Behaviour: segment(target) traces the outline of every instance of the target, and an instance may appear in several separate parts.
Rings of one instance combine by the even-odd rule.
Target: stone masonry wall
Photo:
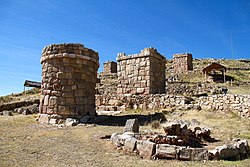
[[[116,94],[117,90],[117,63],[113,61],[108,61],[104,63],[103,62],[104,68],[104,70],[98,74],[98,78],[100,79],[100,82],[96,84],[96,93],[99,94],[107,94],[105,95],[112,94]]]
[[[152,48],[145,48],[139,54],[135,54],[126,56],[125,53],[118,53],[117,60],[118,63],[117,68],[118,79],[117,94],[146,94],[165,93],[165,57],[158,53],[156,49]]]
[[[219,94],[221,90],[221,88],[217,85],[208,83],[198,82],[197,83],[193,82],[167,82],[166,85],[166,92],[167,94],[176,95],[186,95],[191,96],[205,94]]]
[[[117,63],[113,61],[110,61],[103,63],[104,67],[104,69],[103,73],[108,74],[113,73],[117,73]]]
[[[209,109],[222,111],[226,112],[233,112],[244,118],[250,118],[250,95],[211,95],[203,97],[199,97],[198,99],[193,99],[190,97],[171,95],[162,94],[140,95],[127,95],[129,96],[116,95],[96,95],[96,102],[97,110],[103,109],[99,106],[116,106],[118,110],[135,109],[152,110],[156,110],[163,109],[169,107],[175,107],[181,109]]]
[[[189,70],[193,70],[192,55],[192,54],[187,53],[184,53],[180,54],[174,54],[173,57],[173,64],[175,73],[180,73],[187,72]]]
[[[198,101],[197,99],[197,104],[204,108],[216,110],[220,110],[228,112],[228,111],[232,111],[236,113],[242,117],[245,117],[250,118],[250,95],[239,95],[241,94],[236,95],[232,95],[228,94],[229,95],[212,95],[205,97],[199,97]]]
[[[40,114],[46,114],[50,115],[55,114],[59,115],[65,118],[69,117],[78,118],[85,115],[95,115],[95,90],[97,74],[97,70],[99,66],[99,58],[98,53],[90,49],[86,48],[80,44],[53,44],[44,48],[42,52],[41,62],[42,66],[42,82],[41,91],[40,106],[39,110]]]

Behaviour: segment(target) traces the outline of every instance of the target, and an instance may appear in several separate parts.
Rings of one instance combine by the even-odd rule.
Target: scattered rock
[[[167,135],[179,135],[180,133],[180,129],[181,131],[180,126],[182,125],[174,123],[171,123],[167,125],[168,126],[163,127],[164,131]]]
[[[98,139],[110,139],[111,137],[111,135],[103,135],[98,137],[100,138]]]
[[[31,114],[30,110],[27,108],[23,110],[22,115],[27,115]]]
[[[200,122],[197,120],[196,119],[192,119],[190,125],[192,126],[196,126],[200,125]]]
[[[38,113],[39,111],[39,109],[38,104],[34,104],[27,107],[27,108],[30,112],[32,114]]]
[[[240,158],[239,150],[234,146],[232,145],[225,145],[217,147],[214,149],[218,150],[219,154],[219,159],[226,160],[239,160]]]
[[[137,146],[137,150],[140,156],[141,157],[145,159],[151,159],[154,154],[155,154],[156,150],[156,144],[152,142],[148,141],[138,140],[137,143],[136,148]]]
[[[200,111],[202,109],[200,105],[194,104],[193,107],[193,109]]]
[[[49,124],[53,124],[54,125],[58,123],[58,119],[52,118],[49,120]]]
[[[201,128],[203,129],[196,130],[195,133],[196,137],[200,140],[199,141],[203,140],[208,141],[212,140],[211,139],[210,135],[211,133],[211,132],[209,128]]]
[[[24,108],[22,106],[21,108],[17,108],[17,112],[18,114],[22,114],[24,112]],[[15,110],[16,110],[16,109],[15,108]]]
[[[13,116],[13,115],[12,111],[9,111],[5,110],[1,113],[3,113],[3,116]]]
[[[156,147],[156,155],[155,153],[154,158],[159,159],[157,158],[162,159],[176,159],[179,152],[179,150],[178,146],[166,144],[157,144]]]
[[[139,133],[139,124],[138,119],[128,119],[126,122],[124,130],[124,132],[128,132]]]
[[[125,141],[123,149],[125,153],[130,153],[130,154],[135,152],[136,149],[137,139],[133,137],[129,137],[131,138],[127,138]]]
[[[51,119],[55,119],[59,120],[62,119],[62,116],[57,114],[53,114],[48,117]]]
[[[216,149],[212,149],[214,150],[209,150],[208,152],[209,160],[219,160],[219,151]]]
[[[243,159],[247,158],[250,152],[250,147],[249,149],[248,141],[246,140],[236,140],[234,144],[234,148],[235,147],[239,149],[239,153],[242,160]]]
[[[38,105],[39,104],[34,104],[27,107],[25,107],[15,108],[14,111],[16,113],[26,115],[38,113],[39,110]]]
[[[197,161],[206,160],[210,159],[208,157],[208,150],[204,148],[194,148],[180,147],[179,152],[179,159],[182,160]]]
[[[119,137],[117,133],[113,133],[111,136],[110,140],[112,141],[112,142],[117,148],[122,146],[122,145],[119,140]]]
[[[38,123],[44,124],[48,124],[49,122],[49,115],[47,114],[39,114],[38,119]]]
[[[148,131],[140,134],[131,132],[125,132],[122,134],[112,134],[111,139],[112,143],[119,149],[123,149],[124,152],[130,154],[139,154],[141,158],[148,159],[175,159],[188,161],[217,160],[238,160],[242,159],[247,158],[250,152],[249,146],[247,140],[239,140],[241,139],[234,140],[234,144],[219,146],[212,150],[208,150],[202,147],[201,140],[212,141],[210,135],[211,132],[209,128],[205,128],[195,127],[193,130],[189,129],[187,125],[183,124],[183,125],[176,123],[171,123],[164,127],[165,134],[155,133],[157,132]],[[132,119],[132,126],[134,122]]]
[[[77,119],[69,118],[68,117],[65,121],[65,125],[68,126],[76,126],[79,122]]]
[[[116,133],[112,134],[110,140],[113,141],[111,142],[117,146],[115,147],[121,147],[125,145],[125,140],[134,136],[134,133],[124,132],[126,133],[124,133],[120,135]]]

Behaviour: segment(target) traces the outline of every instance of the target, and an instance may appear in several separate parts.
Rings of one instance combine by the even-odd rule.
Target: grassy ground
[[[238,60],[232,60],[214,59],[194,59],[193,61],[193,65],[194,71],[198,71],[195,73],[190,72],[189,74],[179,74],[179,78],[181,81],[188,82],[202,82],[204,81],[204,77],[202,74],[202,69],[213,62],[216,62],[221,64],[228,68],[250,68],[250,64],[249,62],[250,60],[246,61]],[[226,74],[229,82],[231,81],[231,78],[235,83],[239,83],[250,82],[250,70],[227,70]],[[167,67],[170,67],[172,65],[172,61],[168,60],[166,64]],[[169,75],[168,72],[166,73],[167,77]],[[221,72],[218,72],[218,74],[221,74]],[[222,76],[221,76],[222,78],[224,77]]]
[[[23,100],[27,100],[35,98],[39,98],[39,95],[40,89],[36,88],[32,88],[34,89],[31,89],[21,93],[12,94],[4,96],[0,96],[0,105],[5,103],[17,101]]]
[[[0,167],[11,166],[94,166],[110,167],[129,166],[174,166],[172,167],[181,166],[206,166],[210,167],[219,166],[249,166],[250,162],[250,159],[234,162],[226,161],[191,162],[171,160],[144,160],[136,156],[132,156],[126,155],[112,146],[111,142],[105,139],[99,139],[99,136],[110,134],[123,131],[123,126],[110,126],[98,125],[94,126],[56,127],[36,124],[34,120],[35,116],[28,116],[16,115],[12,117],[6,117],[0,116]],[[211,111],[178,111],[178,112],[166,115],[166,119],[175,119],[190,120],[194,118],[203,123],[200,126],[207,126],[213,128],[211,136],[223,140],[216,144],[221,144],[235,137],[245,137],[250,139],[250,124],[249,120],[240,119],[239,117],[229,114],[227,115],[220,113],[215,114]],[[140,113],[142,111],[131,111],[128,113],[122,113],[132,115]],[[146,125],[141,127],[141,130],[152,128]]]

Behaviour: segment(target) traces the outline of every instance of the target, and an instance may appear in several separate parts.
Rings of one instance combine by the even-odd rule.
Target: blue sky
[[[224,58],[229,59],[250,58],[250,0],[0,0],[0,92],[0,96],[12,93],[21,92],[23,89],[23,83],[26,79],[40,81],[41,79],[41,70],[40,59],[42,48],[47,45],[54,43],[82,43],[87,47],[99,52],[100,60],[100,64],[108,60],[115,60],[116,56],[118,52],[124,52],[128,54],[138,53],[142,49],[148,47],[154,47],[168,59],[172,59],[172,54],[186,52],[192,53],[194,58]],[[235,54],[231,55],[230,32],[232,35],[233,49]]]

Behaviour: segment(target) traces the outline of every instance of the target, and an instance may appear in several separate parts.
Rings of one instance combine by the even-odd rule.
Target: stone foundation
[[[40,114],[57,115],[63,118],[79,118],[86,115],[90,115],[92,116],[96,115],[95,106],[95,90],[97,74],[97,70],[99,66],[99,58],[98,53],[90,49],[86,48],[80,44],[53,44],[44,48],[42,52],[41,62],[42,66],[42,82],[41,91],[40,106],[39,110]]]
[[[137,126],[136,129],[139,129],[139,125],[135,123],[132,124],[126,123],[125,129],[131,129],[131,131],[127,131],[122,134],[115,133],[111,135],[111,141],[117,149],[121,149],[127,154],[135,154],[145,159],[174,159],[188,161],[220,160],[240,160],[248,158],[250,151],[249,145],[247,140],[239,140],[241,139],[234,140],[234,143],[216,147],[213,149],[208,149],[202,146],[204,141],[209,142],[214,142],[214,139],[210,135],[210,130],[206,128],[195,127],[192,131],[187,125],[183,125],[175,123],[172,123],[164,127],[165,134],[161,134],[156,132],[142,133],[137,132],[133,132],[134,126]],[[133,120],[127,120],[127,122],[133,122]]]
[[[109,106],[116,107],[116,110],[136,109],[149,110],[159,110],[167,108],[172,107],[185,110],[192,109],[209,109],[223,111],[226,113],[233,112],[244,118],[250,118],[250,95],[214,95],[204,96],[197,98],[187,97],[183,96],[169,95],[164,94],[144,95],[129,95],[125,96],[112,94],[113,95],[96,95],[96,102],[97,110],[103,110],[105,106]]]

